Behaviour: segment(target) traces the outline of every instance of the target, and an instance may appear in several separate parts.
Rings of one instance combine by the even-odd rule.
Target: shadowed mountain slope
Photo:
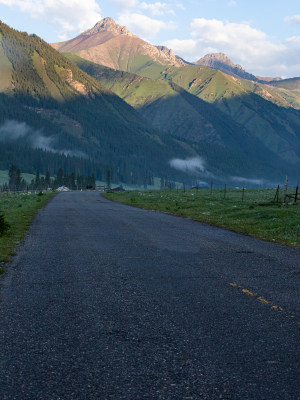
[[[90,74],[94,76],[150,119],[159,129],[168,129],[174,134],[194,141],[205,140],[211,142],[227,144],[225,138],[229,128],[225,129],[223,121],[226,115],[227,124],[232,126],[234,131],[238,125],[240,130],[244,131],[245,129],[260,141],[262,145],[275,154],[285,162],[293,164],[298,164],[300,160],[300,138],[299,134],[300,120],[300,111],[287,107],[277,106],[285,101],[286,105],[290,106],[288,102],[281,97],[282,93],[277,91],[272,87],[267,92],[266,85],[254,84],[244,80],[238,80],[219,71],[204,67],[188,66],[180,68],[168,67],[161,76],[160,80],[153,81],[134,75],[111,70],[77,59],[78,65]],[[161,105],[167,97],[171,109],[162,111]],[[204,101],[197,104],[197,113],[190,103],[196,103],[195,96]],[[179,87],[186,89],[178,95]],[[187,104],[187,94],[194,95],[190,96]],[[273,102],[265,99],[272,97]],[[158,111],[152,113],[153,108]],[[169,115],[171,111],[173,118]],[[72,59],[76,62],[76,57]],[[169,118],[164,118],[167,114]]]
[[[268,176],[274,175],[274,171],[293,171],[293,163],[287,162],[276,155],[277,149],[270,148],[261,138],[254,135],[240,123],[236,122],[228,115],[213,104],[203,100],[190,92],[190,84],[185,90],[171,79],[158,80],[154,81],[148,78],[120,71],[116,71],[90,62],[68,53],[68,56],[82,69],[99,80],[106,86],[112,90],[134,107],[157,128],[167,131],[180,138],[198,143],[198,154],[209,153],[210,165],[222,164],[222,169],[228,173],[237,170],[241,170],[245,173],[264,170]],[[248,104],[247,93],[245,90],[244,104]],[[204,68],[207,73],[216,73],[216,71]],[[180,75],[183,80],[183,73],[188,68],[182,68]],[[217,160],[212,160],[218,152]],[[200,68],[204,67],[191,67],[193,69]],[[179,69],[173,68],[175,72]],[[294,145],[298,146],[296,140]],[[235,162],[231,162],[234,158]]]
[[[32,160],[37,150],[45,152],[44,159],[40,160],[39,168],[47,169],[47,165],[52,165],[49,160],[54,157],[78,157],[78,169],[87,164],[98,165],[98,171],[102,170],[104,176],[108,168],[112,169],[113,175],[124,181],[143,183],[151,175],[160,176],[161,170],[173,177],[178,173],[169,166],[169,160],[173,157],[185,157],[196,154],[190,146],[157,131],[138,113],[129,105],[93,78],[88,75],[38,37],[16,31],[1,22],[0,27],[0,51],[1,57],[0,68],[1,84],[0,133],[1,147],[10,146],[11,155],[15,145],[15,152],[10,161],[15,162],[22,168],[22,159],[26,159],[28,152],[32,154]],[[31,171],[38,167],[32,164]],[[23,145],[24,152],[19,153]]]
[[[190,93],[213,105],[244,127],[263,143],[270,150],[287,163],[299,164],[300,160],[300,111],[292,108],[290,103],[285,99],[282,91],[275,91],[270,85],[270,92],[266,85],[254,84],[245,80],[238,80],[219,71],[215,70],[209,70],[204,67],[186,66],[188,67],[173,69],[165,74],[164,79],[170,80],[185,89]],[[297,93],[293,99],[297,100]],[[281,105],[285,103],[285,108]]]

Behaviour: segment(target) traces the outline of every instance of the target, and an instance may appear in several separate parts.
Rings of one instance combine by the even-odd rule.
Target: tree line
[[[21,170],[13,164],[9,166],[8,177],[8,183],[2,185],[2,191],[11,191],[34,190],[45,190],[50,189],[54,190],[62,186],[66,186],[70,189],[75,190],[79,190],[84,189],[88,187],[96,187],[96,182],[95,173],[85,176],[78,174],[73,173],[68,173],[64,172],[60,167],[54,177],[51,177],[50,172],[46,170],[45,174],[41,174],[39,170],[36,170],[35,177],[28,183],[22,176]]]

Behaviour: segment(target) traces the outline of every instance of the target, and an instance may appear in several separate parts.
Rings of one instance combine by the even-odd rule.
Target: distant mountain
[[[80,37],[73,39],[82,46],[80,51],[75,53],[90,62],[89,49],[84,50],[86,40],[105,38],[106,52],[95,58],[94,66],[88,65],[81,60],[78,65],[124,99],[157,127],[185,140],[223,146],[241,154],[248,148],[256,148],[262,162],[268,159],[268,163],[276,170],[283,171],[300,163],[300,140],[299,135],[300,119],[300,93],[278,86],[272,82],[265,84],[253,75],[247,72],[240,66],[235,64],[223,53],[208,55],[196,62],[202,65],[179,65],[169,60],[166,64],[155,57],[152,53],[148,53],[147,62],[136,63],[135,55],[136,45],[141,39],[134,37],[135,41],[131,43],[132,34],[124,27],[120,27],[110,19],[105,19],[94,28],[86,33],[87,39]],[[96,68],[95,64],[106,66],[110,65],[102,60],[105,53],[118,55],[118,64],[111,64],[115,72]],[[120,65],[120,36],[126,45],[126,66]],[[247,138],[250,133],[253,141],[257,141],[255,146],[250,145]],[[157,49],[170,56],[169,50],[159,46]],[[121,75],[118,71],[133,72],[138,75]],[[231,136],[228,132],[235,132],[238,130],[244,134]],[[247,153],[250,158],[257,159],[255,152]],[[72,51],[72,47],[60,47],[60,51],[67,50]],[[220,118],[226,121],[226,126],[220,122]],[[113,39],[108,40],[104,33]]]
[[[269,82],[269,84],[275,87],[281,88],[292,91],[296,91],[300,93],[300,77],[294,77],[296,78],[285,79],[273,81]]]
[[[254,93],[252,87],[243,87],[240,81],[218,71],[203,67],[193,66],[180,68],[168,67],[163,74],[158,74],[161,78],[154,81],[148,78],[120,71],[116,71],[90,62],[72,54],[68,54],[72,61],[89,74],[93,76],[125,100],[158,128],[167,131],[182,139],[195,142],[198,153],[204,157],[215,170],[228,174],[259,174],[270,177],[283,172],[288,173],[291,177],[295,172],[295,165],[299,165],[300,147],[300,138],[297,130],[300,125],[300,113],[277,106]],[[272,92],[277,90],[271,87]]]
[[[0,169],[7,168],[10,163],[15,163],[22,169],[32,173],[37,167],[44,171],[49,168],[53,173],[61,166],[81,172],[94,170],[100,178],[105,179],[107,170],[111,169],[112,179],[141,184],[148,182],[151,176],[166,176],[173,178],[183,176],[169,167],[169,159],[176,157],[186,157],[197,154],[192,147],[156,130],[130,106],[96,80],[88,75],[37,36],[16,31],[0,22],[0,140],[1,144]]]
[[[166,48],[152,46],[131,34],[125,27],[121,27],[110,19],[105,19],[88,31],[61,46],[60,50],[72,50],[72,52],[61,54],[37,37],[14,31],[3,24],[0,25],[0,132],[1,147],[6,146],[1,165],[22,156],[22,162],[34,169],[38,163],[50,166],[54,172],[62,162],[70,169],[75,165],[79,169],[94,170],[102,179],[108,169],[112,169],[112,177],[130,183],[146,183],[155,175],[181,181],[199,177],[203,180],[230,180],[230,176],[252,177],[276,181],[286,175],[297,180],[300,163],[300,95],[298,91],[276,86],[272,81],[266,84],[250,79],[242,79],[205,66],[189,65],[177,57]],[[185,159],[200,156],[206,162],[204,169],[177,171],[171,168],[169,161],[173,158]],[[96,48],[101,61],[94,63],[84,57],[80,58],[73,50],[77,49],[85,55]],[[100,64],[106,60],[115,63],[112,69]],[[141,51],[145,43],[150,51],[145,55]],[[24,152],[25,147],[29,155],[25,161]]]
[[[245,79],[253,81],[258,81],[257,77],[247,72],[239,65],[234,63],[223,53],[214,53],[212,54],[208,54],[194,63],[196,65],[206,66],[210,68],[217,69],[225,73],[234,77],[239,78]]]
[[[91,61],[111,68],[131,72],[136,72],[141,68],[152,63],[156,63],[164,65],[182,66],[187,64],[181,58],[174,55],[173,51],[161,46],[154,46],[129,32],[126,27],[116,24],[114,20],[110,18],[105,18],[97,23],[92,29],[86,31],[75,38],[64,42],[51,44],[54,48],[61,52],[71,52]]]
[[[276,155],[277,161],[280,159],[298,166],[300,161],[300,93],[288,91],[284,89],[232,77],[219,71],[197,66],[187,66],[170,70],[164,75],[164,79],[170,80],[190,93],[215,106],[245,128],[263,144]]]
[[[256,77],[260,82],[265,83],[271,82],[274,81],[279,81],[283,79],[279,77],[264,77],[256,75]]]

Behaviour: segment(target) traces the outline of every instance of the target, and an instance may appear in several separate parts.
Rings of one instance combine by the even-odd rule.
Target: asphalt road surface
[[[299,335],[300,322],[299,293],[300,251],[253,239],[191,221],[152,211],[144,211],[108,201],[95,192],[71,192],[59,194],[38,213],[24,243],[0,283],[1,300],[0,323],[0,399],[36,400],[157,399],[183,400],[187,399],[300,400]]]

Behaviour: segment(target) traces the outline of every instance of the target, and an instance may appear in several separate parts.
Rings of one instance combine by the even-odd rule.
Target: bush
[[[9,224],[5,219],[4,214],[0,213],[0,236],[1,236],[8,230],[10,226]]]

